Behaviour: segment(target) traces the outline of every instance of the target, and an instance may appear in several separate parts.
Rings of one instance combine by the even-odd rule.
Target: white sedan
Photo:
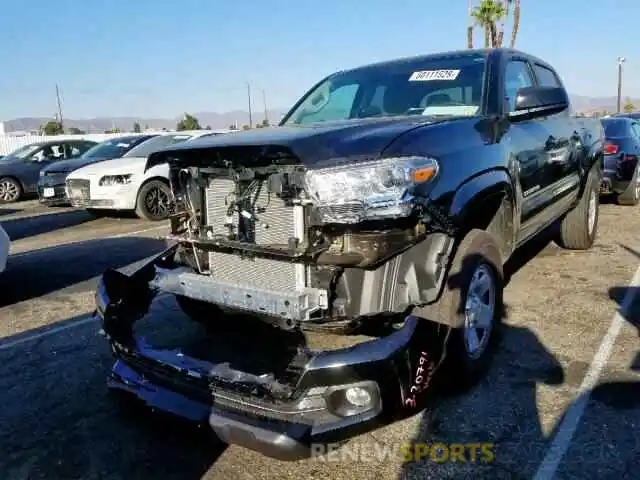
[[[169,205],[171,194],[169,186],[169,170],[167,164],[157,165],[145,172],[147,159],[150,154],[173,144],[226,132],[221,131],[199,130],[166,133],[148,140],[133,148],[122,157],[89,165],[74,171],[66,177],[66,194],[72,206],[83,207],[95,213],[101,213],[107,210],[134,211],[140,218],[152,221],[165,220],[169,214]]]
[[[6,270],[8,258],[10,251],[11,243],[7,233],[0,224],[0,274]]]

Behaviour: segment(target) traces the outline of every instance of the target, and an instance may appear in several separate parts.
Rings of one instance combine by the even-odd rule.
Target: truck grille
[[[68,179],[66,182],[66,192],[69,199],[73,201],[90,201],[90,181],[83,179]]]
[[[305,267],[291,263],[259,258],[249,259],[234,255],[212,252],[208,255],[213,278],[240,285],[247,285],[273,291],[289,291],[305,287]],[[291,237],[299,238],[303,235],[296,231],[302,227],[298,224],[304,220],[296,221],[297,210],[303,207],[289,207],[280,199],[274,195],[270,195],[262,188],[255,203],[258,219],[254,231],[255,245],[287,245]],[[228,231],[225,222],[230,194],[234,191],[234,181],[227,179],[213,179],[205,192],[206,206],[206,221],[214,235],[227,235]],[[238,214],[234,213],[234,225],[238,225]],[[259,212],[262,207],[265,211]]]

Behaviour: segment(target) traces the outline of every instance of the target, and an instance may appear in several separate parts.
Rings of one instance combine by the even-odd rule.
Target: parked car
[[[65,181],[68,174],[73,171],[84,166],[107,160],[118,158],[122,156],[132,149],[146,141],[157,136],[156,134],[137,134],[139,135],[124,136],[107,140],[96,145],[87,151],[80,157],[56,162],[47,166],[40,171],[40,177],[38,183],[38,194],[41,203],[51,206],[69,204],[65,191]]]
[[[96,295],[97,314],[116,359],[108,384],[157,408],[210,424],[222,441],[243,446],[277,458],[291,460],[311,455],[314,444],[340,441],[420,410],[433,384],[458,389],[472,385],[485,373],[499,337],[495,333],[502,317],[503,266],[515,250],[547,230],[564,249],[591,249],[597,234],[604,129],[597,119],[572,119],[568,95],[555,69],[538,58],[508,48],[451,52],[386,62],[336,73],[318,83],[293,106],[278,127],[252,130],[171,146],[149,156],[147,171],[168,163],[175,204],[170,236],[174,245],[129,276],[111,268],[100,278]],[[151,345],[134,335],[134,322],[146,316],[155,293],[173,294],[187,315],[206,326],[224,348],[188,351],[175,344],[169,349]],[[302,332],[317,330],[366,332],[369,341],[331,350],[312,350],[305,345]],[[276,344],[258,327],[264,321],[287,338]],[[266,352],[253,364],[245,360],[256,348]]]
[[[97,141],[83,140],[60,140],[34,143],[21,147],[0,159],[0,202],[8,203],[20,200],[23,196],[36,193],[40,170],[52,163],[62,160],[80,157],[85,152],[97,144]]]
[[[72,206],[88,208],[96,212],[112,210],[135,211],[140,218],[152,221],[165,220],[169,214],[170,194],[167,165],[160,165],[149,171],[145,171],[148,154],[169,145],[204,136],[215,135],[215,132],[203,130],[162,134],[146,141],[125,153],[122,157],[86,166],[74,171],[66,177],[66,194]]]
[[[605,133],[603,169],[603,178],[601,188],[601,193],[614,195],[620,205],[637,205],[640,200],[640,178],[638,160],[640,153],[640,121],[629,117],[616,116],[601,120]]]
[[[623,117],[630,118],[636,120],[640,120],[640,112],[631,112],[629,113],[624,113],[616,114],[615,117]]]
[[[6,270],[11,246],[11,242],[9,237],[4,228],[0,224],[0,273],[2,273]]]

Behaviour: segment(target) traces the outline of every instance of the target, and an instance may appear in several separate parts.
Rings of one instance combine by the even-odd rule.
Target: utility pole
[[[264,125],[267,125],[268,123],[268,113],[266,97],[266,93],[264,89],[262,91],[264,110]]]
[[[253,124],[252,123],[252,115],[251,96],[251,92],[250,85],[251,84],[247,83],[248,103],[249,123],[249,128],[252,128]]]
[[[56,84],[56,97],[57,101],[58,117],[58,122],[60,123],[61,127],[63,127],[63,123],[62,108],[61,103],[60,90],[58,84]]]
[[[623,64],[626,60],[625,57],[618,57],[617,62],[618,60],[618,75],[617,98],[617,114],[621,113],[621,108],[622,86],[622,78]]]

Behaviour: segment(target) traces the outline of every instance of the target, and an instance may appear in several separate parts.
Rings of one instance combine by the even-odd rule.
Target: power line
[[[60,94],[60,90],[58,84],[56,84],[56,97],[57,101],[58,117],[58,121],[60,124],[60,126],[63,126],[63,121],[62,108]]]
[[[264,124],[266,125],[268,122],[268,113],[266,97],[266,93],[264,89],[262,89],[263,102],[264,106]]]
[[[252,123],[252,114],[251,95],[251,90],[250,85],[251,84],[247,83],[248,103],[249,123],[249,128],[252,128],[253,124]]]

